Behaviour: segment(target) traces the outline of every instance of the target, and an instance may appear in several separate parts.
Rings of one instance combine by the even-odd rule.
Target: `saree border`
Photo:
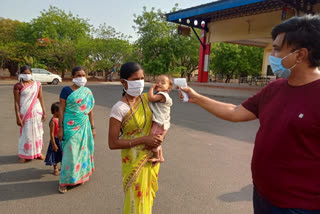
[[[124,117],[122,121],[121,128],[122,128],[126,125],[136,112],[137,111],[140,104],[142,103],[140,99],[130,108],[130,109]],[[144,95],[143,94],[142,99],[144,99]]]
[[[126,193],[132,185],[136,180],[137,178],[140,174],[142,170],[146,163],[147,163],[148,159],[152,157],[151,151],[149,151],[145,156],[145,157],[140,160],[137,167],[135,167],[129,175],[132,177],[128,177],[124,183],[124,192]]]
[[[89,90],[90,90],[89,88],[82,86],[72,92],[68,97],[66,100],[66,105],[68,101],[69,102],[71,102],[73,101],[71,100],[76,98],[73,96],[75,96],[80,93],[80,94],[84,93]],[[75,134],[79,132],[82,127],[86,125],[86,124],[89,119],[88,114],[85,114],[87,118],[86,119],[84,123],[80,126],[79,125],[79,129],[75,132],[73,132],[75,133],[68,138],[70,139],[64,139],[63,142],[66,142],[70,140]],[[66,123],[68,122],[66,121],[65,120],[66,108],[64,114],[64,118],[63,123],[64,125],[63,129],[65,129],[65,127],[68,127]],[[90,111],[94,108],[94,105],[93,105]],[[92,94],[89,96],[93,96]]]
[[[30,84],[29,83],[26,87],[23,83],[23,87],[20,92],[21,93],[26,89],[29,87],[34,86],[32,85],[38,81],[33,81],[34,82]]]
[[[60,187],[70,186],[74,186],[79,184],[87,182],[89,179],[89,178],[95,170],[95,168],[91,168],[93,169],[81,178],[75,183],[71,184],[64,184],[66,183],[62,184],[59,184]]]

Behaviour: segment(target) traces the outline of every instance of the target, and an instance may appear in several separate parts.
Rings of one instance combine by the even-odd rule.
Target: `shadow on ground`
[[[196,130],[227,137],[246,142],[253,143],[260,123],[257,120],[249,122],[235,123],[230,122],[219,119],[208,113],[200,107],[193,104],[184,103],[179,100],[178,93],[177,91],[169,92],[174,104],[171,109],[171,123]],[[111,109],[114,104],[122,98],[122,86],[118,85],[87,85],[92,91],[95,97],[96,104]],[[219,101],[231,103],[238,105],[245,101],[245,98],[240,98],[235,95],[230,97],[207,95],[210,97]],[[43,86],[43,91],[56,94],[58,99],[58,97],[63,86]],[[144,92],[148,92],[149,88],[146,86]],[[107,111],[105,120],[108,121]]]
[[[225,202],[233,202],[248,201],[252,201],[253,187],[253,186],[254,185],[250,184],[242,188],[241,189],[241,190],[237,192],[226,193],[224,194],[219,196],[218,199]]]
[[[15,164],[19,164],[19,159],[18,155],[11,155],[7,156],[0,156],[0,165],[6,165]]]
[[[16,182],[34,180],[38,180],[42,178],[46,175],[51,173],[52,171],[53,170],[46,169],[28,168],[24,169],[22,169],[14,171],[4,172],[0,173],[0,183]]]
[[[58,187],[58,181],[45,181],[43,182],[22,183],[14,184],[10,184],[0,185],[0,202],[2,201],[6,201],[22,199],[37,197],[46,196],[60,193],[57,191]]]

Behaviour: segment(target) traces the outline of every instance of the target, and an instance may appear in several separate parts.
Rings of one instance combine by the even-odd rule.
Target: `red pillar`
[[[203,44],[205,44],[206,37],[205,36],[205,32],[203,29],[201,32],[201,40],[202,44],[200,44],[199,60],[198,71],[198,82],[202,82],[202,78],[204,66],[204,58],[205,54],[204,50],[205,51],[202,45]]]
[[[198,82],[208,82],[209,63],[210,53],[211,44],[210,43],[206,44],[206,35],[204,30],[202,30],[201,33],[201,40],[202,44],[205,44],[205,48],[200,44],[199,60],[198,71]]]
[[[212,44],[209,43],[205,44],[205,48],[206,46],[204,53],[205,51],[204,58],[204,65],[202,77],[202,82],[208,82],[209,65],[210,59],[210,53],[211,45]]]

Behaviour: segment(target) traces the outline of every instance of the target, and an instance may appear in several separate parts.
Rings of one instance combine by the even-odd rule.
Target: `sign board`
[[[178,34],[183,36],[187,36],[190,37],[190,31],[191,33],[190,27],[187,27],[179,25],[178,28]]]

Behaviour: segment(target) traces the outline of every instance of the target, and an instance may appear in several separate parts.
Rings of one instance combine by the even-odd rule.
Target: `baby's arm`
[[[159,94],[154,94],[154,89],[156,86],[156,84],[153,84],[149,91],[148,96],[149,101],[152,102],[165,102],[165,97],[163,95]]]

